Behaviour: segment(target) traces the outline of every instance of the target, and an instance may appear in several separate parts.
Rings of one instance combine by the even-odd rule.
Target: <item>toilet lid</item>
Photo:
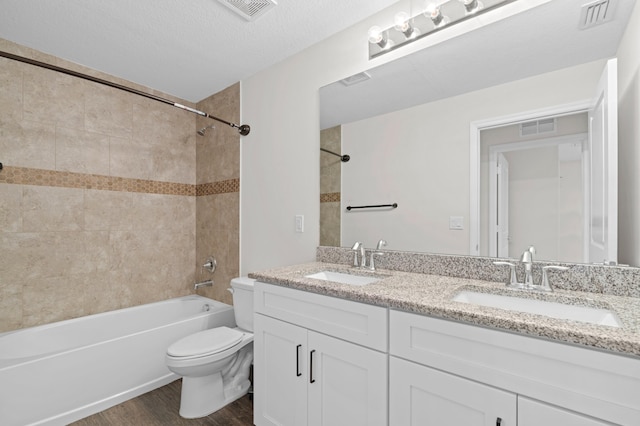
[[[173,344],[168,348],[167,353],[172,356],[179,357],[195,356],[219,352],[235,345],[241,341],[243,337],[243,333],[233,329],[223,326],[195,333],[179,340]]]

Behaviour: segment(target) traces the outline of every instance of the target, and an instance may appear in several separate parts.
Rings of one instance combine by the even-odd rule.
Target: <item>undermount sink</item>
[[[380,278],[368,276],[363,276],[337,272],[329,271],[323,271],[305,276],[307,278],[311,278],[328,281],[337,282],[343,284],[358,286],[362,286],[376,282],[380,280]]]
[[[621,327],[622,324],[615,313],[606,309],[566,304],[555,302],[499,295],[470,291],[461,291],[451,300],[459,302],[534,314],[542,315],[558,319],[564,319],[600,325],[615,327]]]

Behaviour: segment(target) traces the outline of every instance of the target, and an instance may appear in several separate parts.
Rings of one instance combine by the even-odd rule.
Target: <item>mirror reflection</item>
[[[538,249],[538,259],[577,262],[617,262],[615,248],[607,252],[603,245],[615,246],[615,235],[607,235],[610,218],[602,195],[606,172],[615,175],[616,170],[593,171],[589,153],[590,115],[599,82],[615,52],[626,23],[623,13],[633,6],[633,1],[618,3],[616,25],[601,24],[596,34],[577,30],[569,18],[579,13],[579,2],[570,1],[558,6],[555,1],[368,71],[366,80],[350,87],[339,81],[321,89],[321,147],[350,157],[349,163],[342,163],[338,157],[321,152],[321,245],[348,246],[357,240],[372,248],[381,237],[388,241],[390,249],[451,254],[515,257],[531,243]],[[509,179],[503,179],[502,186],[487,184],[498,179],[495,170],[489,172],[489,160],[500,158],[501,163],[509,162]],[[553,120],[555,129],[548,133],[527,134],[521,125],[534,122],[544,130],[545,118]],[[398,202],[398,208],[346,210],[346,205],[377,205]],[[534,121],[532,112],[574,108],[552,117],[542,112]],[[548,36],[531,37],[545,21]],[[477,141],[472,141],[473,123],[491,123],[478,127]],[[590,254],[591,235],[602,244]],[[527,43],[512,34],[530,31]],[[475,160],[472,143],[478,144]],[[508,221],[495,222],[498,215]],[[461,52],[452,58],[449,51]],[[569,41],[559,46],[557,39]],[[554,22],[557,13],[565,15]]]

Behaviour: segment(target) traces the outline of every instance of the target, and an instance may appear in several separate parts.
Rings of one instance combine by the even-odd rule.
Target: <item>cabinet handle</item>
[[[498,417],[496,421],[496,426],[501,426],[502,422],[502,419]]]
[[[302,376],[302,372],[300,370],[300,358],[299,360],[300,352],[300,348],[303,346],[300,344],[298,344],[296,348],[296,376],[298,377]]]
[[[311,350],[310,353],[310,373],[309,375],[310,383],[315,383],[315,380],[313,376],[313,355],[315,352],[315,350]]]

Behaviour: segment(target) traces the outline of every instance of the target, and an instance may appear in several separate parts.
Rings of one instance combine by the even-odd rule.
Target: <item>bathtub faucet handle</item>
[[[217,262],[214,256],[210,256],[207,260],[205,264],[202,265],[202,268],[206,270],[212,274],[215,270],[217,266]]]

